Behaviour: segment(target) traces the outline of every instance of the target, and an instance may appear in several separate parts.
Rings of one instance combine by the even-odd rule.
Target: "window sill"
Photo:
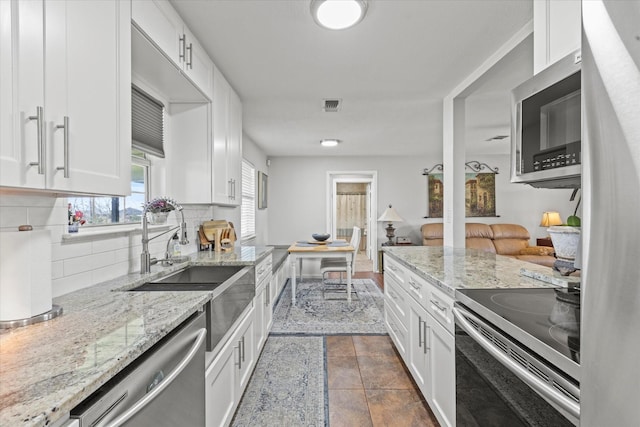
[[[132,224],[130,225],[119,225],[99,227],[80,228],[80,231],[73,233],[64,233],[62,236],[62,241],[73,241],[87,239],[92,239],[98,237],[109,237],[124,234],[142,234],[142,228],[140,224]],[[149,225],[148,228],[150,232],[161,231],[167,230],[172,227],[169,225]]]

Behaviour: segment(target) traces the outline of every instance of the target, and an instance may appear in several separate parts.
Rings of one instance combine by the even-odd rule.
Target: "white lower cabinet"
[[[255,343],[258,354],[266,341],[267,334],[265,322],[266,303],[268,296],[268,292],[265,286],[261,286],[256,290],[255,303]]]
[[[455,378],[455,345],[454,336],[429,314],[427,314],[426,333],[426,345],[429,358],[427,369],[430,387],[427,393],[429,403],[441,426],[456,426],[456,412],[455,401],[456,397]]]
[[[254,337],[254,321],[255,311],[253,307],[246,315],[234,333],[206,371],[205,388],[206,410],[206,423],[208,427],[228,426],[230,423],[256,363],[256,355]]]
[[[425,309],[414,300],[409,297],[408,322],[408,343],[405,361],[414,380],[427,400],[431,396],[430,377],[430,355],[428,352],[429,348],[427,344],[427,330],[428,332],[427,321],[428,315]]]
[[[402,266],[394,260],[388,262],[385,254],[384,266],[391,265],[396,269],[389,274],[385,270],[385,322],[389,334],[404,362],[441,426],[455,426],[455,345],[452,321],[449,316],[454,301],[425,280]]]

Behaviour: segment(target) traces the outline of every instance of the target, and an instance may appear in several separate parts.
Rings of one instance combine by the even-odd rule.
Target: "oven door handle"
[[[482,323],[478,317],[457,306],[453,308],[453,312],[456,323],[497,360],[532,388],[564,409],[576,418],[580,418],[580,405],[555,389],[548,384],[531,373],[506,355],[472,326],[464,316],[468,316],[478,322]]]

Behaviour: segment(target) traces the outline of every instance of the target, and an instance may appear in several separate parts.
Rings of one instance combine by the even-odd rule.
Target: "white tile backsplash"
[[[7,207],[2,207],[0,217],[0,228],[6,229],[2,231],[15,231],[19,225],[27,224],[27,207],[21,207],[9,206]]]
[[[63,240],[67,225],[67,198],[57,198],[47,195],[37,195],[9,194],[1,193],[0,198],[0,232],[15,230],[19,225],[30,224],[36,229],[47,229],[51,231],[52,267],[52,292],[55,297],[123,275],[139,271],[140,255],[142,248],[140,230],[123,233],[91,236],[88,228],[79,230],[81,238]],[[202,221],[213,219],[213,210],[211,206],[197,205],[190,205],[183,208],[190,244],[182,246],[182,254],[194,253],[196,249],[194,230]],[[170,232],[150,241],[149,248],[153,257],[162,258],[165,252],[167,240],[172,236]],[[170,215],[168,225],[173,226],[178,225],[178,215]],[[152,232],[150,236],[155,236],[159,232]],[[87,234],[82,236],[84,230]]]

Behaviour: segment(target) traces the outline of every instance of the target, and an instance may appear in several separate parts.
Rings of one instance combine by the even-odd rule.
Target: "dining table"
[[[290,261],[292,294],[292,307],[296,304],[296,284],[297,279],[296,268],[297,262],[306,258],[342,258],[346,259],[347,267],[347,301],[351,303],[352,268],[354,257],[354,248],[350,243],[345,240],[338,240],[321,242],[313,240],[301,240],[293,243],[288,249]]]

